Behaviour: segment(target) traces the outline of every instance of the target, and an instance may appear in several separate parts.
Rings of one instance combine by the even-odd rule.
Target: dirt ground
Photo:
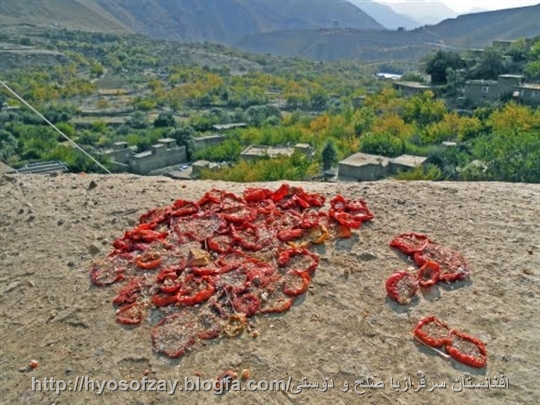
[[[0,180],[0,403],[4,404],[328,404],[498,404],[502,405],[540,403],[539,283],[540,185],[493,183],[447,183],[382,181],[374,183],[301,183],[301,187],[331,197],[338,193],[350,198],[364,198],[377,218],[364,225],[355,238],[331,242],[318,251],[322,258],[308,293],[283,316],[260,316],[252,321],[260,337],[221,338],[175,361],[152,352],[149,321],[137,328],[125,328],[116,323],[112,302],[115,288],[96,288],[89,282],[88,267],[92,261],[109,253],[111,242],[132,226],[142,213],[180,198],[197,200],[212,186],[240,193],[247,185],[215,182],[182,182],[162,177],[75,175],[55,176],[2,176]],[[387,300],[384,281],[396,269],[407,268],[407,260],[387,246],[394,234],[414,231],[428,234],[434,241],[459,249],[470,262],[471,280],[450,286],[437,286],[406,307]],[[304,387],[301,392],[229,392],[221,396],[210,392],[108,392],[50,392],[32,390],[32,378],[73,381],[84,376],[94,380],[139,380],[144,377],[157,380],[178,380],[181,388],[186,378],[214,379],[226,369],[250,369],[252,380],[290,380],[295,388],[305,376],[310,384],[319,383],[319,389]],[[488,351],[488,366],[480,371],[446,359],[413,341],[411,332],[418,320],[432,313],[451,326],[484,340]],[[508,380],[509,388],[469,386],[501,375]],[[385,386],[354,389],[356,380],[368,378]],[[40,366],[33,370],[26,366],[35,358]],[[334,382],[334,388],[323,389],[324,380]],[[428,388],[418,385],[423,374]],[[264,184],[274,190],[280,183]],[[92,179],[98,187],[88,189]]]

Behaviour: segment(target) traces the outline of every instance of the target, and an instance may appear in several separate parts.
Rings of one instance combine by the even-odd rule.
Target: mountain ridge
[[[348,0],[354,5],[358,7],[369,15],[386,28],[389,29],[396,29],[400,27],[403,27],[407,29],[413,29],[422,25],[422,24],[409,16],[395,11],[390,7],[385,5],[384,3],[380,3],[372,0]]]
[[[358,29],[385,29],[382,25],[363,11],[346,0],[282,0],[278,2],[271,2],[264,0],[222,0],[186,1],[150,0],[141,1],[125,0],[44,0],[40,2],[36,0],[2,0],[2,23],[7,25],[26,21],[25,15],[33,9],[39,8],[42,16],[50,16],[42,19],[45,26],[55,22],[53,16],[57,16],[58,21],[66,21],[80,14],[87,16],[80,24],[87,29],[93,25],[106,31],[119,30],[141,34],[156,39],[175,40],[185,42],[200,42],[207,41],[231,45],[246,35],[260,34],[278,30],[328,28],[336,25]],[[33,23],[40,23],[36,15]],[[310,8],[310,2],[317,5]]]

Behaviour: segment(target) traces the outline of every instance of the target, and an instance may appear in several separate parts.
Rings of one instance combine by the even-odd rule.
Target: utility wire
[[[75,142],[66,135],[52,123],[43,115],[33,107],[20,96],[13,90],[4,82],[0,80],[0,84],[1,84],[12,94],[20,101],[29,108],[41,118],[62,136],[66,139],[74,146],[106,172],[107,174],[111,174],[111,172],[94,158]]]

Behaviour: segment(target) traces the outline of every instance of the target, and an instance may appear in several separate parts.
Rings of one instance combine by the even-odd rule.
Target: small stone
[[[58,219],[57,225],[60,226],[64,224],[65,222],[65,220],[64,219],[60,219],[59,221]]]
[[[89,254],[94,255],[96,255],[100,253],[100,249],[96,246],[92,244],[92,245],[89,246],[88,249]]]
[[[377,259],[377,257],[374,253],[368,252],[364,252],[358,256],[359,259],[363,261],[369,261]]]
[[[88,191],[89,190],[95,189],[98,186],[96,182],[93,180],[89,183],[88,187]]]
[[[59,175],[58,172],[52,172],[54,173],[50,173],[49,176],[50,177],[57,177]]]

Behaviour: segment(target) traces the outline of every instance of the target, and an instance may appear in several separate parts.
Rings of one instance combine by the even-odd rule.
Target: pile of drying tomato
[[[114,250],[104,259],[93,263],[90,272],[91,282],[97,286],[120,285],[113,303],[117,307],[116,316],[118,322],[137,326],[146,318],[150,310],[160,308],[165,316],[152,330],[153,349],[170,357],[179,357],[198,342],[223,336],[237,336],[250,325],[246,319],[260,313],[277,313],[287,311],[297,297],[306,292],[319,262],[319,256],[310,250],[311,246],[323,243],[331,237],[346,238],[364,222],[372,219],[373,215],[363,200],[349,200],[340,195],[332,199],[328,210],[324,210],[325,198],[321,195],[284,184],[276,190],[261,188],[248,188],[241,197],[226,191],[214,189],[207,191],[199,201],[177,200],[169,206],[151,210],[140,217],[139,224],[113,243]]]
[[[451,282],[468,279],[470,273],[466,260],[460,253],[452,249],[433,242],[425,235],[416,233],[404,233],[397,236],[390,242],[390,246],[396,248],[406,255],[411,256],[419,269],[416,274],[405,271],[399,271],[392,274],[386,282],[387,293],[392,299],[401,304],[407,304],[412,300],[420,287],[427,288],[432,286],[439,282]]]
[[[435,348],[444,348],[451,357],[460,362],[469,366],[479,368],[485,367],[487,360],[487,353],[484,343],[478,339],[456,330],[449,329],[445,323],[433,316],[429,316],[420,320],[414,330],[415,337],[426,345]]]

